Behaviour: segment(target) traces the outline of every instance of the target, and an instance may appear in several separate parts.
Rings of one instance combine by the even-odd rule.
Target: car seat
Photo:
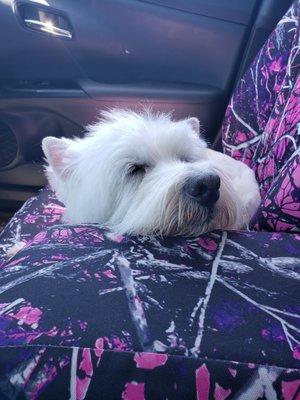
[[[243,399],[273,399],[300,400],[300,273],[299,196],[300,178],[299,155],[299,94],[299,25],[300,1],[296,1],[280,22],[238,85],[229,104],[223,125],[223,144],[225,153],[245,162],[255,171],[262,195],[262,202],[251,222],[251,231],[235,232],[218,231],[196,238],[141,238],[116,236],[94,224],[68,225],[60,223],[63,207],[49,188],[45,188],[18,211],[1,234],[0,305],[0,399],[124,399],[128,400],[155,399]]]

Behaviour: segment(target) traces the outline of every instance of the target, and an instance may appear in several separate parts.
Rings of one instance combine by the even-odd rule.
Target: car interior
[[[300,400],[300,26],[300,0],[0,0],[0,370],[0,400],[227,400]],[[119,234],[96,222],[73,224],[64,219],[65,205],[46,178],[42,140],[48,136],[59,138],[83,138],[88,125],[98,121],[100,113],[115,107],[140,112],[145,106],[164,113],[172,113],[174,120],[198,117],[201,134],[218,157],[228,156],[247,165],[261,198],[257,210],[243,230],[218,229],[194,237]],[[244,179],[244,199],[250,193],[250,180]],[[219,201],[220,179],[218,175],[217,190],[214,203]]]
[[[156,109],[169,112],[173,110],[176,117],[181,118],[192,115],[200,119],[203,133],[211,145],[220,149],[220,138],[218,134],[225,110],[235,84],[249,65],[292,1],[288,0],[240,0],[222,1],[218,0],[122,1],[41,0],[37,1],[0,1],[1,34],[0,97],[0,209],[3,219],[19,209],[23,202],[45,185],[41,141],[44,136],[71,137],[83,134],[86,125],[96,120],[101,110],[114,106],[129,107],[139,107],[141,103],[151,103]],[[45,26],[45,21],[52,23],[58,33],[52,34]]]

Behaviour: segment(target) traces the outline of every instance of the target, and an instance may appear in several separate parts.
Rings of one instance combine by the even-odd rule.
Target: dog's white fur
[[[156,114],[150,111],[137,112],[115,109],[102,113],[101,120],[87,128],[88,132],[84,138],[73,139],[46,137],[43,141],[42,146],[48,162],[46,171],[50,184],[66,207],[64,218],[66,222],[77,223],[98,223],[119,234],[198,235],[214,229],[240,229],[246,227],[260,200],[257,182],[251,169],[244,164],[218,152],[210,150],[199,132],[199,122],[196,117],[174,122],[169,114]],[[187,179],[193,176],[199,176],[210,172],[217,173],[221,179],[220,196],[212,212],[183,195],[182,188]]]

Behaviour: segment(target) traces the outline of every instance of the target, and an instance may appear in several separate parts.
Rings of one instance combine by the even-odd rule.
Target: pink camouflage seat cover
[[[300,400],[300,241],[299,222],[299,24],[300,0],[297,0],[284,17],[237,87],[228,108],[223,126],[224,152],[251,165],[259,182],[263,200],[251,223],[252,231],[231,232],[217,231],[195,238],[124,237],[112,234],[96,224],[68,225],[60,222],[64,207],[49,188],[44,188],[18,211],[0,235],[0,400],[225,400]]]
[[[299,42],[299,5],[298,0],[278,24],[277,28],[256,57],[251,67],[240,81],[237,87],[228,107],[223,125],[223,147],[225,153],[248,164],[255,172],[263,199],[260,206],[252,220],[251,229],[271,231],[300,231],[300,105],[299,101],[300,91],[300,84],[299,67],[300,63]]]

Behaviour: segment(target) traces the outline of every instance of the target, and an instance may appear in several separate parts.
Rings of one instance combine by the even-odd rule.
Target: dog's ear
[[[43,139],[42,144],[42,148],[45,155],[48,163],[52,170],[63,179],[67,177],[69,169],[72,163],[71,156],[69,149],[70,145],[72,141],[70,139],[62,138],[61,139],[49,136]]]
[[[200,123],[198,119],[199,118],[193,117],[189,117],[191,118],[187,118],[186,121],[190,126],[194,132],[198,135],[200,135]]]

